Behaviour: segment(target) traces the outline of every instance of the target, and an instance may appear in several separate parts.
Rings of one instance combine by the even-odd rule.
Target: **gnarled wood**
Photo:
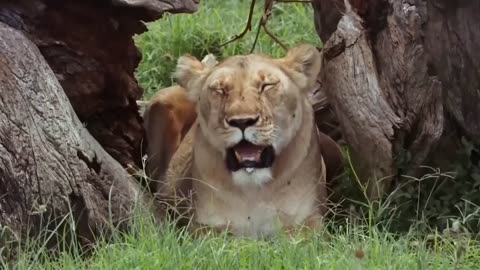
[[[397,115],[402,117],[402,128],[396,133],[394,157],[405,151],[412,157],[408,162],[408,170],[401,172],[414,176],[417,168],[424,164],[428,156],[435,148],[442,134],[444,126],[444,116],[442,98],[442,84],[435,75],[429,73],[428,55],[423,42],[423,31],[422,27],[427,21],[427,7],[419,2],[412,5],[406,1],[396,1],[391,3],[393,11],[387,18],[386,28],[378,33],[374,46],[376,50],[376,62],[381,78],[381,82],[385,93],[390,93],[389,100]]]
[[[360,166],[364,178],[389,178],[398,179],[402,174],[417,175],[421,165],[439,166],[445,170],[454,151],[459,148],[458,141],[464,135],[475,143],[479,144],[480,102],[480,32],[475,30],[479,25],[475,15],[480,13],[480,3],[473,1],[452,2],[447,0],[412,1],[400,0],[349,0],[314,0],[316,27],[320,37],[326,42],[323,52],[325,65],[322,71],[322,90],[325,91],[339,121],[344,136],[354,153],[361,155],[355,159]],[[379,193],[371,189],[371,197],[379,197]],[[352,5],[351,11],[348,4]]]
[[[429,68],[428,72],[437,75],[443,86],[443,98],[445,110],[448,116],[452,116],[455,125],[460,126],[460,135],[464,134],[476,144],[480,144],[480,30],[480,21],[478,20],[480,12],[480,1],[468,1],[428,0],[423,8],[427,9],[427,13],[428,19],[423,27],[423,39],[426,52],[428,56],[427,63]],[[410,5],[410,9],[421,5]]]
[[[23,31],[37,46],[58,79],[76,113],[88,130],[104,149],[125,167],[142,167],[142,163],[144,130],[136,102],[143,94],[134,77],[134,71],[140,61],[141,56],[132,39],[132,35],[147,31],[142,21],[150,21],[161,17],[164,12],[194,12],[199,0],[87,0],[83,1],[67,0],[9,0],[0,2],[0,20],[13,28]]]
[[[65,219],[70,212],[78,223],[77,232],[80,240],[89,239],[100,229],[110,224],[117,226],[128,219],[134,206],[138,203],[146,202],[147,197],[142,194],[139,186],[113,158],[104,151],[100,145],[83,126],[77,117],[54,73],[33,43],[20,32],[0,23],[0,188],[0,225],[9,227],[19,234],[28,228],[37,233],[41,226],[40,221],[49,222]]]
[[[393,175],[394,171],[391,140],[394,136],[394,130],[400,123],[400,119],[388,103],[386,94],[382,91],[372,52],[368,42],[368,38],[362,26],[360,17],[349,9],[339,23],[337,30],[324,46],[323,53],[325,62],[322,72],[322,86],[326,90],[328,97],[334,108],[345,138],[352,148],[357,161],[360,168],[368,168],[368,174],[364,173],[364,177],[375,179]]]
[[[337,25],[345,11],[345,0],[313,0],[312,4],[314,11],[314,20],[316,31],[324,44],[330,37],[337,29]],[[363,22],[363,26],[367,29],[376,31],[384,26],[385,18],[388,12],[388,0],[348,0],[353,9],[353,11],[361,17]]]
[[[111,0],[113,4],[130,7],[141,7],[146,9],[157,14],[157,16],[161,16],[164,12],[179,13],[191,13],[197,11],[197,6],[200,0]]]

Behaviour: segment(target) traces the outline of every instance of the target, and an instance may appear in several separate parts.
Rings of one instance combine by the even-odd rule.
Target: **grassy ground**
[[[246,239],[233,239],[222,236],[216,236],[194,239],[187,234],[174,232],[169,224],[158,229],[146,216],[137,216],[134,220],[134,226],[126,233],[115,233],[113,241],[100,240],[86,260],[78,250],[65,243],[64,252],[58,257],[47,256],[43,239],[34,240],[18,249],[18,260],[16,265],[10,266],[0,258],[0,268],[23,269],[343,269],[477,269],[480,262],[480,244],[467,238],[444,237],[434,233],[428,240],[416,230],[400,235],[389,234],[384,226],[375,225],[370,218],[361,219],[353,225],[351,220],[329,225],[329,232],[324,235],[311,235],[291,237],[281,236],[270,241],[254,241]],[[221,49],[218,45],[241,31],[245,25],[250,1],[242,0],[201,0],[198,12],[192,15],[184,14],[169,16],[148,25],[150,31],[135,38],[144,56],[137,72],[137,77],[145,92],[146,99],[159,89],[173,84],[170,77],[179,54],[191,53],[201,58],[208,53],[213,53],[220,57],[249,52],[256,32],[251,32],[238,42],[230,44]],[[321,45],[314,28],[310,5],[298,4],[278,4],[269,25],[273,32],[288,46],[303,42]],[[279,57],[284,51],[262,32],[256,51]],[[0,229],[0,254],[6,255],[10,252],[3,244],[2,233]],[[254,22],[256,27],[261,10],[261,0],[255,12]],[[382,213],[388,218],[389,212],[383,209]],[[373,211],[369,215],[379,218]]]
[[[282,235],[268,241],[264,240],[233,239],[223,235],[202,237],[195,239],[185,233],[174,232],[170,225],[158,229],[150,219],[141,216],[136,218],[135,223],[130,231],[125,234],[116,233],[114,241],[108,244],[101,240],[87,259],[82,259],[77,249],[68,249],[57,258],[49,257],[42,247],[33,246],[29,249],[21,251],[21,256],[17,265],[10,269],[342,269],[477,269],[480,262],[480,250],[478,246],[467,241],[448,241],[438,236],[428,241],[420,239],[413,232],[399,237],[379,231],[376,227],[349,226],[343,227],[335,226],[332,232],[320,235],[311,233],[291,237]],[[7,264],[2,267],[8,269]]]

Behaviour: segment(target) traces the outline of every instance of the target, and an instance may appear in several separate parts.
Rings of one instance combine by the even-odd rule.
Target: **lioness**
[[[257,54],[232,56],[214,65],[207,65],[188,55],[179,58],[175,74],[176,81],[186,91],[196,108],[196,121],[188,132],[170,161],[164,182],[158,192],[164,198],[173,197],[179,206],[187,196],[192,195],[187,203],[194,227],[208,226],[238,235],[257,237],[272,235],[279,229],[289,230],[304,225],[313,229],[321,228],[326,202],[326,168],[321,152],[320,141],[324,140],[316,127],[312,108],[307,99],[307,92],[315,82],[321,63],[319,53],[315,47],[308,45],[300,45],[289,50],[285,58],[277,59]]]

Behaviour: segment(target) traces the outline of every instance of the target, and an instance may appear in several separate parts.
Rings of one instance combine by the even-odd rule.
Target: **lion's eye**
[[[278,84],[278,82],[274,82],[272,83],[266,83],[262,84],[261,88],[261,92],[264,92],[273,88]]]

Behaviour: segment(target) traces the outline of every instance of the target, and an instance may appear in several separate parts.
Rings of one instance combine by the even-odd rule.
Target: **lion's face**
[[[254,182],[260,184],[268,181],[271,177],[271,168],[276,158],[289,143],[299,130],[308,103],[306,99],[308,90],[314,83],[320,68],[320,57],[318,52],[313,46],[303,45],[291,49],[285,58],[277,59],[255,54],[229,57],[217,65],[206,65],[189,56],[183,56],[179,59],[176,74],[176,78],[180,85],[187,89],[191,98],[196,102],[198,117],[201,131],[212,146],[218,150],[224,158],[226,167],[232,174],[234,181],[242,184]]]

